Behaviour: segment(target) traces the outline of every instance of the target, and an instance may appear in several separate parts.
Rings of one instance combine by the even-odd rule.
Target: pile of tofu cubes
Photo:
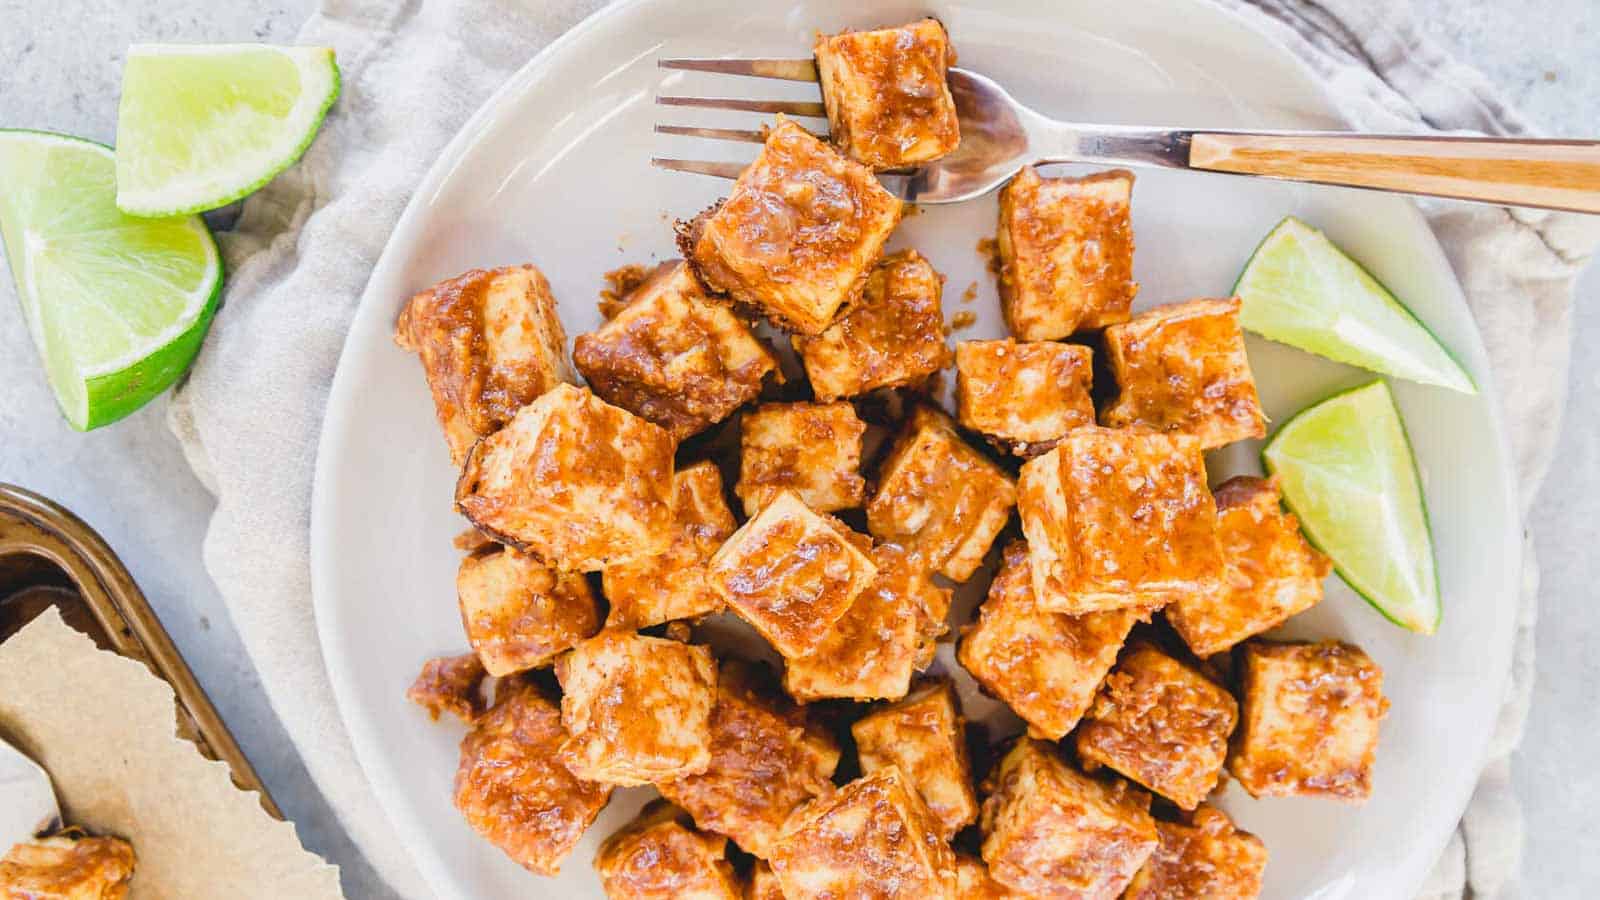
[[[637,282],[596,331],[577,336],[570,365],[551,287],[534,265],[468,272],[414,296],[398,319],[397,342],[419,354],[458,475],[455,506],[470,522],[456,588],[470,655],[427,662],[410,696],[468,721],[454,800],[472,827],[531,872],[553,875],[618,787],[652,785],[661,797],[604,842],[594,862],[610,898],[1250,897],[1259,893],[1267,849],[1207,802],[1226,768],[1250,795],[1366,799],[1384,701],[1379,666],[1347,643],[1277,643],[1258,636],[1318,602],[1330,563],[1306,542],[1271,480],[1243,477],[1209,487],[1203,452],[1265,433],[1234,299],[1195,299],[1133,314],[1131,173],[1052,179],[1025,168],[1000,194],[998,289],[1010,337],[948,344],[939,273],[917,251],[882,252],[903,211],[873,171],[939,158],[960,139],[945,73],[954,54],[941,24],[926,19],[903,27],[819,37],[816,50],[834,145],[783,119],[724,200],[677,229],[683,255]],[[967,733],[955,685],[968,678],[1015,713],[1025,733]],[[733,617],[767,643],[782,669],[714,653],[703,626]],[[936,645],[949,633],[953,589],[994,572],[985,603],[958,626],[957,664],[935,663]],[[930,399],[942,371],[955,364],[955,417]],[[893,430],[884,451],[865,455],[869,431]],[[786,336],[797,359],[788,373],[772,342]]]

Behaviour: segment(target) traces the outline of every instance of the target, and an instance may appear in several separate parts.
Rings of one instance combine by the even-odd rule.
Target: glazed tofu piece
[[[785,900],[781,887],[775,874],[766,862],[762,859],[753,866],[744,896],[746,900]]]
[[[1024,900],[1025,895],[1014,892],[991,877],[985,864],[982,860],[962,852],[956,852],[956,900]]]
[[[574,775],[558,758],[558,751],[568,739],[558,706],[531,683],[513,679],[500,682],[493,706],[477,720],[461,743],[460,764],[455,780],[455,805],[473,829],[531,872],[549,877],[558,874],[561,864],[608,801],[612,788]]]
[[[1070,768],[1047,743],[1024,737],[1000,760],[990,778],[992,792],[984,802],[979,825],[983,834],[982,855],[994,880],[1029,896],[1116,899],[1156,849],[1159,835],[1148,811],[1149,796],[1123,782],[1109,783],[1090,778]]]
[[[778,326],[813,336],[827,329],[843,305],[856,299],[901,214],[901,202],[881,186],[870,169],[842,156],[795,123],[779,116],[756,160],[743,171],[726,200],[679,228],[680,244],[700,279],[713,291],[725,293],[735,302],[758,310]]]
[[[419,354],[455,466],[461,466],[475,442],[504,426],[518,410],[558,384],[576,381],[566,357],[565,336],[548,282],[536,266],[529,264],[488,270],[475,269],[439,283],[412,297],[398,318],[394,340],[402,348]]]
[[[1006,522],[1016,501],[1016,488],[1009,474],[962,440],[949,417],[927,407],[916,408],[880,468],[878,489],[866,507],[869,531],[880,540],[899,544],[915,556],[928,568],[960,583],[971,577]]]
[[[1104,424],[1116,427],[1140,426],[1159,431],[1190,435],[1206,450],[1265,435],[1265,421],[1249,365],[1239,320],[1239,298],[1197,300],[1156,307],[1105,330],[1104,339],[1108,362],[1121,392],[1104,413]]]
[[[779,492],[792,491],[814,511],[829,512],[861,506],[865,495],[865,482],[860,473],[862,442],[866,427],[849,402],[825,403],[767,403],[744,415],[741,421],[740,477],[735,489],[747,516],[754,516]]]
[[[905,250],[884,258],[870,273],[861,296],[832,325],[815,337],[796,336],[793,341],[817,398],[824,401],[860,395],[876,389],[918,385],[950,364],[941,301],[943,278],[916,250]]]
[[[560,750],[561,761],[574,773],[589,780],[627,787],[704,772],[710,763],[710,717],[717,698],[717,669],[709,648],[608,628],[558,659],[555,668],[563,693],[561,704],[562,722],[570,736]]]
[[[848,31],[815,39],[814,52],[833,143],[848,157],[876,169],[914,165],[938,159],[956,149],[960,138],[956,109],[946,81],[947,69],[956,59],[943,25],[931,17],[899,27],[864,31]]]
[[[802,657],[816,650],[855,601],[873,583],[878,571],[863,545],[866,540],[841,523],[812,511],[793,492],[783,491],[731,536],[710,560],[708,580],[729,606],[786,658]]]
[[[1029,458],[1049,451],[1061,437],[1074,428],[1095,423],[1095,410],[1090,394],[1092,378],[1092,351],[1085,346],[1048,341],[1020,342],[1008,338],[1001,340],[959,342],[955,355],[957,373],[956,396],[959,424],[981,434],[1002,451]]]
[[[1106,766],[1187,810],[1194,810],[1217,785],[1228,750],[1228,740],[1238,719],[1237,703],[1225,689],[1194,669],[1147,644],[1127,652],[1106,680],[1076,733],[1077,754],[1085,766]]]
[[[113,837],[74,837],[60,835],[23,841],[9,848],[0,862],[0,896],[9,900],[122,900],[127,896],[136,865],[136,854],[129,842]]]
[[[598,571],[612,564],[653,556],[664,551],[673,540],[673,456],[677,445],[667,431],[620,408],[609,405],[586,390],[563,383],[520,410],[504,428],[474,445],[456,487],[456,508],[481,531],[562,571]]]
[[[863,773],[868,774],[896,766],[909,780],[940,827],[940,834],[947,840],[978,819],[978,808],[966,746],[964,723],[951,681],[941,680],[928,683],[900,701],[875,710],[851,725]]]
[[[933,659],[937,637],[944,633],[952,590],[935,584],[927,572],[901,548],[888,544],[872,547],[871,558],[877,570],[876,578],[834,625],[811,653],[786,660],[784,690],[802,703],[831,697],[859,700],[894,699],[906,696],[914,672],[928,667]]]
[[[781,696],[754,666],[726,659],[720,668],[717,704],[711,716],[710,764],[703,773],[657,784],[663,795],[691,813],[698,827],[730,837],[748,853],[765,859],[774,852],[781,827],[795,808],[832,789],[831,778],[840,758],[840,748],[830,733],[801,709]]]
[[[1082,427],[1066,434],[1053,450],[1024,464],[1018,482],[1018,509],[1029,546],[1036,599],[1042,609],[1075,615],[1127,607],[1160,607],[1184,594],[1215,589],[1222,568],[1215,507],[1200,448],[1194,438],[1129,429]]]
[[[1035,601],[1027,545],[1019,540],[1005,547],[1004,563],[991,586],[976,623],[965,627],[956,658],[989,694],[1002,700],[1029,725],[1030,735],[1057,741],[1070,732],[1091,704],[1101,682],[1111,670],[1132,627],[1146,612],[1125,608],[1073,617],[1041,610]]]
[[[1360,649],[1344,642],[1282,643],[1253,640],[1243,645],[1237,656],[1243,698],[1241,728],[1227,765],[1241,786],[1254,797],[1313,795],[1361,804],[1371,795],[1371,773],[1381,724],[1390,704],[1382,693],[1382,669]]]
[[[696,831],[688,814],[662,799],[647,804],[636,818],[606,839],[596,856],[595,866],[608,900],[742,900],[741,885],[726,855],[727,838]]]
[[[1189,824],[1156,821],[1159,845],[1128,887],[1123,900],[1249,900],[1259,896],[1268,855],[1266,848],[1255,835],[1237,830],[1223,811],[1207,806],[1194,811]]]
[[[1078,178],[1041,178],[1032,167],[1026,167],[1001,190],[997,242],[1000,259],[999,290],[1003,315],[1014,337],[1025,341],[1058,340],[1081,330],[1095,329],[1128,320],[1130,306],[1139,286],[1132,280],[1134,244],[1130,208],[1133,174],[1125,170],[1113,170]]]
[[[1163,610],[1168,621],[1197,656],[1204,657],[1229,650],[1238,643],[1270,629],[1317,604],[1323,596],[1323,584],[1333,566],[1327,557],[1311,546],[1301,533],[1297,518],[1282,508],[1277,480],[1238,476],[1220,485],[1214,494],[1218,512],[1218,531],[1223,561],[1223,575],[1213,590],[1180,597]]]
[[[531,556],[493,543],[464,557],[457,573],[457,590],[461,617],[468,640],[489,674],[499,677],[549,665],[556,656],[599,631],[602,623],[596,599],[583,575],[557,572]]]
[[[429,659],[407,692],[407,698],[426,710],[432,720],[437,721],[442,713],[448,712],[469,724],[484,711],[480,691],[487,672],[475,652],[459,656]]]
[[[784,826],[776,852],[769,860],[787,900],[826,900],[846,897],[867,900],[878,898],[954,898],[955,864],[954,854],[940,835],[938,823],[927,810],[907,777],[892,765],[861,777],[797,810]]]
[[[695,620],[722,610],[724,602],[707,581],[707,562],[737,525],[723,494],[723,481],[716,465],[706,460],[676,471],[673,479],[676,532],[669,547],[660,555],[607,567],[602,574],[603,591],[610,604],[607,626],[638,629],[674,620]]]
[[[661,426],[681,441],[724,419],[759,394],[765,377],[779,370],[776,356],[731,309],[710,299],[684,261],[674,260],[663,264],[627,297],[627,305],[597,331],[576,337],[572,360],[593,391],[607,401]]]

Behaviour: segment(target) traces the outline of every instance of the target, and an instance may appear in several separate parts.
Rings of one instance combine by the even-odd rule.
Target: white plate
[[[807,86],[659,72],[654,58],[675,55],[804,55],[814,30],[895,22],[931,11],[946,21],[965,65],[991,75],[1040,110],[1089,120],[1222,126],[1329,127],[1334,110],[1306,71],[1264,37],[1200,0],[938,2],[861,10],[854,1],[644,0],[607,9],[530,61],[461,131],[420,186],[379,262],[349,336],[328,406],[313,504],[313,584],[324,654],[346,723],[371,783],[427,878],[442,897],[601,896],[589,864],[597,844],[650,794],[622,790],[555,881],[529,875],[471,832],[450,805],[460,727],[432,723],[402,696],[423,659],[465,647],[453,591],[459,519],[449,510],[454,477],[419,366],[389,340],[393,319],[409,294],[466,268],[534,261],[553,283],[569,336],[594,329],[601,274],[621,264],[673,255],[669,219],[690,215],[716,199],[726,182],[651,170],[650,155],[704,156],[709,144],[652,135],[651,122],[749,123],[747,115],[655,109],[654,92],[766,95]],[[1232,787],[1222,804],[1269,846],[1268,897],[1410,898],[1445,842],[1470,793],[1503,692],[1512,631],[1520,545],[1507,458],[1491,393],[1473,397],[1401,383],[1395,388],[1423,473],[1435,534],[1446,614],[1436,637],[1412,636],[1387,623],[1334,578],[1324,603],[1286,628],[1289,635],[1352,639],[1383,665],[1393,708],[1383,728],[1372,800],[1360,808],[1316,800],[1251,801]],[[1390,196],[1218,176],[1141,171],[1134,200],[1140,306],[1226,292],[1257,241],[1286,213],[1322,227],[1396,291],[1488,388],[1485,352],[1445,259],[1414,205]],[[948,278],[945,313],[974,309],[980,320],[959,339],[1000,335],[994,285],[974,247],[995,225],[995,205],[989,200],[929,210],[903,224],[893,244],[917,246]],[[1369,376],[1278,345],[1252,340],[1249,350],[1265,407],[1274,421]],[[1255,447],[1238,447],[1213,460],[1215,473],[1255,470]],[[975,282],[977,302],[963,307],[958,297]]]

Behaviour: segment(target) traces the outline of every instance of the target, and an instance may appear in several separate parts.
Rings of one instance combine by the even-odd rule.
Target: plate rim
[[[590,32],[639,8],[678,0],[617,0],[595,11],[541,49],[504,81],[465,121],[418,182],[380,252],[349,321],[322,416],[314,466],[309,529],[312,608],[324,668],[359,767],[395,835],[414,850],[411,860],[432,892],[439,896],[455,886],[437,846],[411,816],[399,814],[401,786],[376,764],[377,739],[360,714],[349,661],[335,646],[341,616],[328,556],[335,539],[329,524],[334,503],[332,461],[343,456],[344,432],[329,425],[346,418],[354,399],[350,365],[357,322],[379,301],[378,287],[395,280],[403,262],[398,245],[413,243],[432,200],[460,162],[472,152],[500,109],[537,87],[554,60]],[[1448,273],[1447,285],[1453,302],[1464,310],[1472,324],[1471,337],[1485,362],[1478,386],[1495,439],[1495,453],[1503,487],[1501,501],[1510,514],[1501,529],[1505,569],[1512,584],[1519,584],[1523,563],[1522,514],[1516,473],[1495,377],[1479,323],[1437,235],[1414,200],[1403,204],[1411,227],[1420,228],[1430,264]],[[1272,54],[1296,70],[1332,116],[1349,121],[1315,69],[1272,34],[1265,24],[1212,0],[1158,0],[1212,11],[1254,35]],[[1503,697],[1510,679],[1519,597],[1500,611],[1505,636],[1491,647],[1491,696]],[[1439,824],[1429,840],[1431,859],[1437,859],[1453,836],[1479,781],[1472,778],[1454,793],[1454,825]],[[1497,716],[1490,716],[1471,753],[1479,773],[1487,763]],[[1403,896],[1413,896],[1424,884],[1433,867],[1423,866],[1415,873]]]

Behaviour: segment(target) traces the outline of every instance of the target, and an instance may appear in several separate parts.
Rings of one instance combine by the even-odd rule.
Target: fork
[[[994,81],[969,69],[950,67],[947,81],[957,110],[961,139],[953,153],[917,168],[879,172],[881,183],[901,199],[921,204],[955,203],[978,197],[1002,185],[1027,164],[1063,162],[1187,169],[1548,209],[1600,214],[1600,141],[1358,133],[1352,132],[1161,128],[1068,122],[1049,118],[1019,103]],[[819,79],[812,59],[675,58],[657,60],[660,68],[814,82]],[[662,106],[707,108],[825,118],[824,104],[812,101],[656,96]],[[652,158],[654,167],[735,179],[744,163]],[[761,143],[762,131],[657,125],[660,134]]]

